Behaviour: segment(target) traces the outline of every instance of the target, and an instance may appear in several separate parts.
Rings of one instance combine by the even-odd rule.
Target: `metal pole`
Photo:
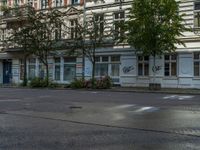
[[[84,46],[82,52],[82,78],[84,81],[85,77],[85,32],[84,30],[83,36],[83,40],[84,44],[83,42]],[[83,11],[83,27],[85,31],[86,23],[86,0],[84,0]]]

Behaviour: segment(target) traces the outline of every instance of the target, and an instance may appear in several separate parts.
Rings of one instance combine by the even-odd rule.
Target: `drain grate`
[[[73,109],[82,109],[82,107],[80,106],[71,106],[68,108]]]

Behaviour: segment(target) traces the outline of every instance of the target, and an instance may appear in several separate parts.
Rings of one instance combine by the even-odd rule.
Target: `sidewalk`
[[[59,90],[74,90],[91,91],[100,91],[117,92],[128,92],[145,93],[156,93],[173,94],[187,94],[196,95],[200,95],[200,89],[190,89],[172,88],[163,88],[160,90],[149,90],[149,88],[147,87],[122,87],[118,86],[120,87],[113,87],[110,89],[76,89],[60,87],[54,88],[32,88],[35,89],[42,89]],[[29,87],[22,87],[10,85],[1,85],[0,88],[10,88],[27,89],[32,89]]]
[[[200,95],[200,89],[188,89],[172,88],[163,88],[160,90],[154,91],[150,90],[146,87],[113,87],[110,89],[108,89],[108,91],[117,92],[131,92],[146,93],[162,93],[177,94],[185,94]]]

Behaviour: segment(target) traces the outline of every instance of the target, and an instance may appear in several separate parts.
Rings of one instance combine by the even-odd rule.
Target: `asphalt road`
[[[5,150],[200,150],[200,95],[186,95],[162,94],[119,92],[87,91],[62,90],[28,89],[0,88],[0,149]]]

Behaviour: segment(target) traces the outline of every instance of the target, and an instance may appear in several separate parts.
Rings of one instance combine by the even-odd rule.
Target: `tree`
[[[153,56],[154,60],[154,68],[155,66],[155,56],[162,56],[163,54],[175,52],[177,48],[176,45],[184,45],[184,43],[178,38],[182,36],[184,31],[190,31],[182,23],[184,22],[183,18],[184,14],[182,15],[179,14],[178,2],[174,0],[135,0],[130,10],[130,16],[129,20],[125,23],[126,29],[128,33],[126,38],[128,43],[135,48],[136,53],[145,56]],[[155,71],[154,73],[154,80],[155,78]]]
[[[46,69],[46,74],[47,86],[49,82],[49,72],[48,57],[49,57],[51,52],[55,50],[56,50],[56,45],[58,38],[61,38],[61,27],[63,23],[64,25],[63,15],[64,14],[55,9],[50,9],[45,12],[36,13],[33,17],[32,15],[32,31],[30,39],[32,39],[32,43],[30,48],[33,54],[39,58],[39,59],[45,67]]]
[[[63,15],[64,14],[55,9],[49,9],[44,12],[38,12],[34,11],[26,16],[25,21],[26,23],[19,27],[17,31],[14,31],[13,35],[12,36],[13,42],[17,43],[20,47],[21,45],[23,49],[27,51],[28,49],[28,54],[31,54],[37,56],[41,63],[45,66],[46,72],[46,79],[47,85],[48,87],[49,79],[49,68],[48,59],[52,51],[56,50],[56,45],[59,40],[61,37],[62,24],[64,24]]]
[[[112,26],[109,24],[107,22],[104,17],[104,14],[94,14],[93,12],[92,16],[85,18],[87,19],[85,23],[81,23],[78,21],[76,22],[75,35],[72,37],[71,42],[72,44],[73,42],[72,48],[73,46],[72,51],[70,51],[71,54],[75,54],[74,53],[83,55],[88,58],[92,65],[92,87],[94,88],[95,75],[96,59],[96,50],[101,47],[101,48],[109,45],[113,45],[114,43],[112,42],[114,42],[112,34],[113,33]]]
[[[31,44],[30,34],[32,33],[30,31],[31,27],[31,20],[29,19],[30,17],[31,16],[35,14],[35,10],[32,7],[28,6],[21,6],[29,11],[28,12],[27,14],[20,15],[16,21],[17,22],[12,23],[11,29],[12,29],[11,35],[8,39],[8,43],[10,43],[12,47],[12,45],[16,45],[22,49],[23,53],[23,86],[26,86],[27,84],[27,62],[26,64],[27,58],[30,54],[31,56],[31,52],[29,48]],[[14,8],[16,9],[20,10],[20,8]],[[8,45],[9,47],[9,44]]]

